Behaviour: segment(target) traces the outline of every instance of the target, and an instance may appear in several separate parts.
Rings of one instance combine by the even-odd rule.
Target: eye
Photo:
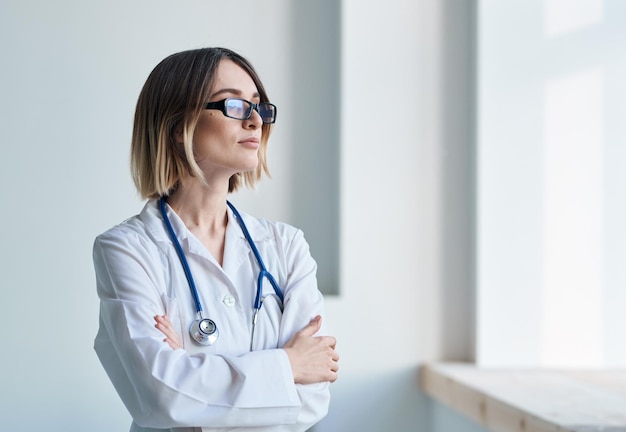
[[[237,118],[241,118],[245,117],[246,109],[245,102],[240,99],[228,99],[225,104],[225,108],[229,116]]]

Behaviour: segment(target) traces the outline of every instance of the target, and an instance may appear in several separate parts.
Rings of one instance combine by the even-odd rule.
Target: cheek
[[[206,148],[210,146],[216,139],[219,135],[219,131],[215,126],[211,124],[212,122],[207,119],[198,122],[194,131],[193,138],[193,142],[194,152],[197,154],[202,153],[206,153]]]
[[[197,161],[201,161],[205,159],[210,156],[212,150],[215,146],[214,141],[211,136],[203,135],[197,135],[199,136],[194,136],[193,147],[194,156]]]

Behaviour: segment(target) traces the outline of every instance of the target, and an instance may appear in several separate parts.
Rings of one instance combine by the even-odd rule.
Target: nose
[[[256,108],[252,108],[254,109],[251,109],[251,114],[249,118],[243,121],[246,128],[255,129],[261,127],[263,123],[262,119],[259,113]]]

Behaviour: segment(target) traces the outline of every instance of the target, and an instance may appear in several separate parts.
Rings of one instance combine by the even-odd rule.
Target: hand
[[[313,336],[321,327],[321,317],[317,315],[308,325],[298,332],[287,342],[283,348],[287,354],[292,368],[295,382],[301,384],[309,384],[321,382],[334,382],[337,378],[339,356],[335,350],[336,340],[333,336]]]
[[[179,336],[175,330],[171,322],[166,315],[156,315],[154,318],[156,322],[155,327],[160,331],[166,336],[163,340],[165,342],[174,350],[182,348],[181,340]]]

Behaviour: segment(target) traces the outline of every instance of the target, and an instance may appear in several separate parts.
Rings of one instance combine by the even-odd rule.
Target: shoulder
[[[149,201],[140,213],[129,218],[103,232],[96,237],[94,243],[94,247],[102,247],[106,248],[112,246],[140,247],[144,248],[151,244],[156,245],[160,239],[158,235],[159,231],[154,229],[155,225],[158,221],[156,213],[156,207],[153,202]]]
[[[257,220],[262,227],[268,232],[272,234],[274,238],[278,238],[290,241],[299,236],[302,236],[303,234],[302,230],[288,223],[261,218],[257,218]]]
[[[286,222],[272,220],[261,217],[253,216],[243,211],[239,212],[252,238],[256,242],[261,242],[269,240],[273,240],[280,245],[287,246],[295,242],[305,241],[302,230]]]
[[[256,246],[266,261],[270,261],[275,258],[287,269],[287,273],[291,273],[296,268],[304,267],[314,269],[316,264],[310,253],[310,248],[302,230],[288,223],[259,217],[255,217],[245,212],[240,212],[241,216],[245,223]]]

